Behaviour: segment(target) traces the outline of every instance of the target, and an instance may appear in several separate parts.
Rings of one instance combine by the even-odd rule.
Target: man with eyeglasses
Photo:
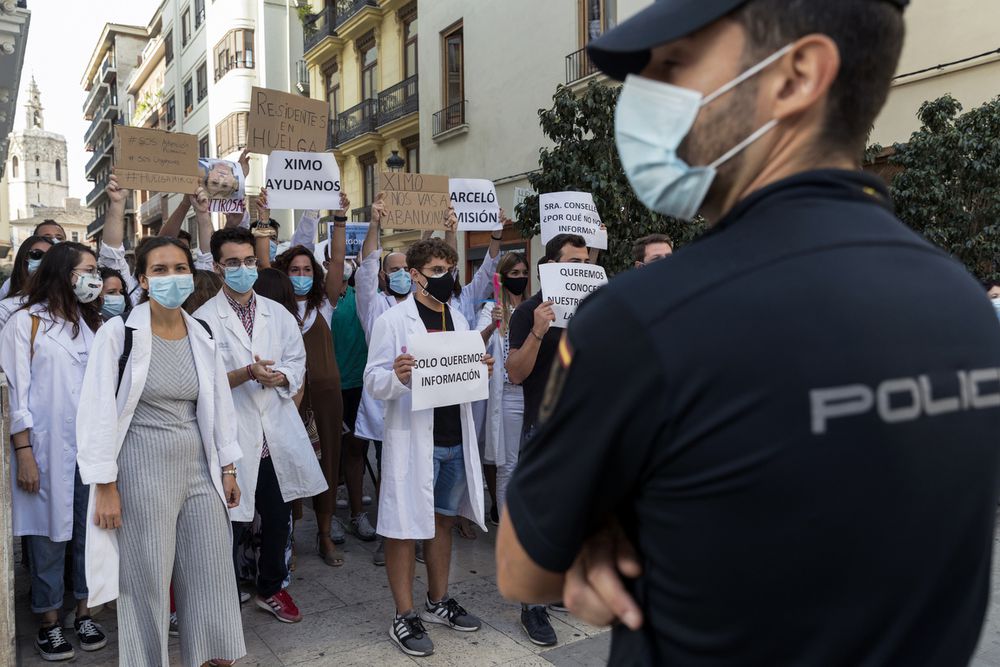
[[[226,365],[239,423],[238,439],[244,456],[236,465],[244,500],[231,512],[236,543],[256,512],[261,516],[261,545],[258,560],[256,605],[285,623],[297,623],[302,617],[290,595],[281,587],[288,574],[285,551],[291,527],[291,500],[315,496],[328,488],[293,399],[301,388],[305,373],[305,349],[297,321],[282,305],[253,293],[258,270],[252,233],[239,227],[219,230],[211,236],[211,250],[217,271],[224,279],[224,288],[194,314],[209,324]]]
[[[413,295],[384,313],[375,323],[370,342],[368,364],[365,370],[365,390],[385,403],[385,431],[383,471],[379,505],[378,533],[384,537],[387,572],[396,610],[388,635],[406,655],[429,656],[435,648],[422,623],[440,624],[462,632],[475,632],[483,624],[448,594],[453,525],[460,514],[484,527],[483,480],[471,403],[413,411],[410,385],[415,358],[407,352],[408,339],[415,334],[469,330],[469,325],[459,310],[450,304],[456,281],[457,251],[443,240],[431,238],[414,243],[407,251],[406,261],[411,279],[418,289]],[[415,544],[423,539],[428,578],[428,594],[418,613],[413,604]],[[492,369],[492,359],[487,355],[485,362]]]

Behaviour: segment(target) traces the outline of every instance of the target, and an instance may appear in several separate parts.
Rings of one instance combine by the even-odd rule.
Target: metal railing
[[[463,101],[455,103],[434,114],[432,120],[432,136],[437,136],[443,133],[466,124],[466,111],[468,100]]]
[[[340,26],[366,6],[375,7],[379,6],[377,0],[339,0],[336,4],[336,26]]]
[[[83,107],[83,111],[85,118],[90,119],[91,115],[95,110],[100,99],[107,94],[109,89],[107,84],[103,83],[94,83],[85,100]]]
[[[331,118],[328,127],[327,150],[332,150],[336,147],[338,138],[338,124],[336,118]]]
[[[379,111],[377,125],[382,126],[412,113],[416,113],[419,109],[418,86],[418,77],[415,75],[402,81],[379,93],[378,99],[379,103]]]
[[[352,209],[351,214],[352,222],[371,222],[372,205],[368,205],[363,207]]]
[[[113,54],[109,51],[101,65],[101,73],[102,79],[106,84],[114,81],[117,73],[116,66],[114,61]]]
[[[308,96],[310,91],[310,80],[307,62],[303,60],[298,60],[296,64],[296,88],[303,96]]]
[[[95,116],[95,117],[85,133],[85,143],[89,145],[91,144],[91,140],[97,129],[102,123],[106,121],[102,114]]]
[[[105,215],[103,214],[97,217],[96,217],[94,221],[88,224],[87,229],[87,237],[91,238],[103,229],[105,219]]]
[[[95,146],[94,155],[88,161],[85,167],[85,175],[89,176],[94,170],[97,165],[103,160],[110,157],[109,151],[113,145],[113,132],[109,131],[101,141],[99,145]]]
[[[598,72],[599,71],[590,59],[585,48],[577,51],[566,56],[566,85],[571,84]]]
[[[215,72],[215,82],[217,82],[230,71],[236,69],[254,69],[254,51],[238,51],[235,55],[228,58],[221,63],[222,66],[217,68]]]
[[[159,193],[148,192],[149,198],[140,205],[139,212],[140,222],[145,225],[158,218],[162,218],[163,214],[163,199]]]
[[[195,17],[194,29],[197,30],[204,23],[205,19],[205,9],[203,8],[196,12]]]
[[[335,35],[337,28],[366,7],[378,7],[378,0],[338,0],[335,5],[327,6],[320,12],[309,17],[303,24],[304,46],[304,52],[308,52],[318,44],[326,37]]]
[[[336,121],[337,125],[336,134],[336,145],[342,144],[366,133],[374,132],[376,127],[378,100],[373,98],[363,101],[359,104],[339,114]]]
[[[85,201],[85,206],[90,207],[97,198],[103,193],[108,181],[108,177],[104,176],[104,177],[95,182],[95,186],[87,195]]]

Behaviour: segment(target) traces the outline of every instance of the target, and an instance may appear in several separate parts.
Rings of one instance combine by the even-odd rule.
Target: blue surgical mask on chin
[[[292,276],[290,279],[296,296],[303,296],[308,294],[311,290],[313,286],[314,280],[312,276]]]
[[[257,268],[249,268],[245,266],[241,266],[236,268],[226,268],[224,272],[224,279],[227,286],[234,291],[240,294],[246,294],[252,290],[258,276]]]
[[[615,125],[616,143],[624,170],[636,194],[646,207],[661,214],[688,221],[695,218],[717,174],[717,169],[776,127],[778,120],[771,120],[723,155],[707,166],[690,166],[677,155],[677,150],[691,130],[702,108],[759,73],[789,52],[793,46],[789,44],[709,95],[704,96],[699,92],[634,75],[626,77],[617,106]]]

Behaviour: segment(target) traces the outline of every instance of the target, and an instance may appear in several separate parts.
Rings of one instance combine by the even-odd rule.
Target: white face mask
[[[344,264],[343,281],[349,281],[353,275],[354,271],[354,267],[353,263],[345,260]]]
[[[80,303],[89,303],[93,301],[100,295],[103,290],[103,279],[97,274],[82,273],[78,275],[73,287],[75,295]]]
[[[774,128],[778,121],[773,119],[708,166],[691,167],[677,155],[677,150],[691,130],[702,108],[760,72],[790,51],[793,45],[789,44],[704,98],[699,92],[633,75],[627,76],[617,105],[615,129],[617,146],[623,167],[635,192],[644,205],[656,212],[683,220],[692,220],[697,214],[720,166],[734,157]]]

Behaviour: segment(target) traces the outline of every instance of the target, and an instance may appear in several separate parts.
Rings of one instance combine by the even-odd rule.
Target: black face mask
[[[421,273],[427,282],[426,287],[423,288],[430,296],[440,303],[446,304],[453,295],[454,291],[455,279],[453,273],[449,272],[439,277],[429,277]]]
[[[528,283],[528,277],[518,278],[510,278],[505,276],[501,278],[503,286],[513,295],[520,296],[526,291]]]

